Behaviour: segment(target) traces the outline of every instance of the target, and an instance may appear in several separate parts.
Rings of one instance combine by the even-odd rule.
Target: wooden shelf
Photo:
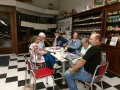
[[[114,73],[118,75],[120,75],[120,70],[117,68],[120,68],[120,64],[119,66],[120,62],[120,41],[119,39],[116,46],[113,46],[109,45],[110,41],[112,36],[108,37],[108,35],[116,34],[116,33],[120,34],[120,31],[107,31],[107,27],[109,26],[113,26],[111,27],[116,28],[116,26],[117,24],[119,29],[120,27],[119,28],[120,24],[120,21],[114,20],[112,20],[117,22],[107,22],[110,16],[114,19],[114,16],[120,15],[120,14],[117,13],[117,14],[108,15],[109,12],[111,12],[115,11],[120,10],[120,1],[119,3],[115,3],[110,5],[107,5],[103,7],[99,8],[94,8],[94,9],[83,12],[82,12],[78,14],[73,15],[73,24],[72,29],[75,30],[80,33],[81,37],[80,35],[79,38],[82,38],[82,34],[84,36],[85,34],[86,38],[88,34],[89,35],[92,31],[83,31],[85,27],[85,30],[87,30],[87,28],[89,28],[93,30],[94,28],[93,29],[91,28],[96,26],[97,27],[99,26],[100,27],[100,31],[98,31],[103,37],[107,38],[107,44],[101,44],[105,47],[107,56],[106,57],[108,62],[109,60],[109,65],[108,69]],[[94,15],[100,15],[102,16],[100,20],[100,18],[98,19],[93,20],[91,19],[87,19],[90,17],[94,17]],[[81,24],[93,22],[97,22],[101,21],[101,23],[97,24],[79,25]],[[86,20],[84,19],[87,18]]]
[[[78,33],[81,33],[81,34],[91,34],[93,31],[78,31],[76,30]],[[100,31],[96,31],[97,33],[100,33]],[[95,31],[95,30],[94,30]]]
[[[109,18],[109,16],[113,16],[120,15],[120,13],[118,14],[107,15]]]
[[[116,46],[113,46],[109,45],[111,40],[111,36],[112,38],[117,32],[120,36],[120,31],[116,31],[110,30],[112,31],[107,31],[109,25],[110,26],[113,28],[115,28],[117,24],[118,28],[120,28],[119,25],[120,27],[120,21],[114,20],[113,19],[120,19],[118,18],[114,18],[114,16],[120,15],[120,14],[116,14],[108,15],[109,12],[115,12],[113,11],[117,12],[115,11],[120,10],[120,1],[119,3],[115,3],[107,6],[105,6],[104,11],[105,11],[104,26],[103,28],[104,32],[104,38],[105,36],[108,40],[107,39],[107,44],[103,44],[104,48],[105,46],[106,52],[106,60],[110,62],[109,63],[108,70],[112,72],[113,73],[118,74],[116,75],[120,75],[120,70],[117,68],[120,68],[120,64],[119,66],[120,60],[120,40],[118,40]],[[112,19],[112,21],[117,21],[115,22],[107,22],[109,18],[111,21],[111,17]]]
[[[112,33],[120,33],[120,31],[116,31],[112,30],[111,31],[107,31],[107,32]]]
[[[120,20],[119,22],[107,22],[107,25],[111,25],[111,26],[115,25],[119,25],[120,24]]]
[[[92,19],[81,21],[74,21],[73,24],[85,23],[88,22],[86,23],[91,22],[102,21],[102,18],[98,18],[96,19]]]

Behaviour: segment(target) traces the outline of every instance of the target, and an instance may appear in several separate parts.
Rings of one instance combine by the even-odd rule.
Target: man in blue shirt
[[[60,37],[60,33],[57,29],[54,34],[56,36],[52,39],[52,43],[54,47],[58,46],[62,47],[66,46],[66,45],[68,42],[68,40],[64,38],[61,36]]]
[[[73,39],[72,39],[69,41],[67,46],[66,47],[69,53],[70,52],[74,54],[79,54],[81,45],[80,39],[79,41],[78,36],[78,32],[74,32],[73,35]]]

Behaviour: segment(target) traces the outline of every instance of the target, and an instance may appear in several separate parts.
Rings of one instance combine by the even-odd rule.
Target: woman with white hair
[[[40,37],[40,40],[41,38],[39,45],[40,43],[40,48],[44,49],[43,48],[45,47],[44,40],[44,38],[47,36],[42,32],[40,32],[38,36]]]
[[[56,63],[55,59],[51,54],[46,52],[43,48],[40,47],[39,43],[41,42],[41,38],[40,37],[35,35],[36,36],[31,37],[31,44],[29,48],[29,52],[30,54],[31,60],[42,60],[40,61],[45,60],[47,67],[49,67],[53,66],[53,68],[61,68],[61,66],[60,66]],[[36,57],[35,55],[36,53]]]

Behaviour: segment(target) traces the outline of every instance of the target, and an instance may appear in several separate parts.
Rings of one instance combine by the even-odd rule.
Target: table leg
[[[63,85],[67,84],[65,82],[64,72],[65,74],[66,68],[65,62],[62,62],[63,70],[62,69],[63,74],[63,78],[62,83]]]

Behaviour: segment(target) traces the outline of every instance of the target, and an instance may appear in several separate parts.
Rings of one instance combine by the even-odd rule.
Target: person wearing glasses
[[[84,56],[77,62],[76,62],[74,66],[69,68],[65,73],[64,75],[66,79],[69,89],[70,90],[78,90],[78,89],[75,83],[75,80],[77,80],[89,82],[92,80],[92,75],[93,75],[95,70],[98,65],[100,65],[101,61],[101,51],[104,51],[104,47],[102,47],[101,42],[102,38],[100,34],[92,34],[90,37],[89,41],[92,46],[88,49]],[[78,69],[79,70],[79,74],[78,72],[74,74],[71,73],[76,70]]]
[[[60,33],[59,30],[56,30],[54,34],[55,36],[52,40],[53,47],[60,46],[61,47],[65,47],[67,45],[68,41],[68,40],[61,36],[60,37]]]

